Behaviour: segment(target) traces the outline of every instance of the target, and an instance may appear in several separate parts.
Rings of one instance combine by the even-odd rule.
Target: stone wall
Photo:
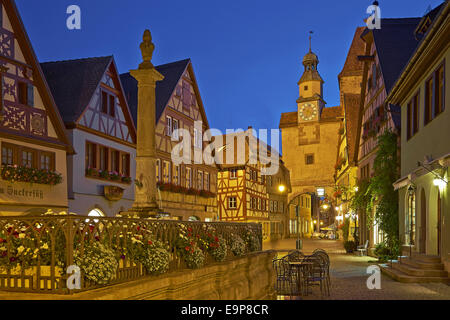
[[[274,299],[275,274],[272,268],[272,260],[277,252],[273,251],[264,251],[250,254],[244,257],[212,265],[196,270],[182,270],[162,276],[149,278],[90,291],[59,298],[68,299],[106,300],[117,299],[173,300],[247,300]]]

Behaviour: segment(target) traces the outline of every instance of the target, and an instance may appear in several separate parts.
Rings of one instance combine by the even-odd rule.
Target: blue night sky
[[[339,105],[339,96],[337,76],[343,66],[356,26],[363,26],[363,19],[367,18],[366,9],[373,0],[315,1],[294,0],[270,1],[263,0],[227,1],[197,0],[188,1],[138,0],[117,1],[97,0],[16,0],[21,15],[40,62],[99,56],[114,55],[120,73],[136,68],[141,60],[140,52],[138,48],[144,29],[151,29],[156,48],[152,59],[155,65],[191,58],[210,125],[223,131],[227,128],[247,128],[250,124],[255,128],[278,128],[281,112],[295,111],[298,94],[297,82],[303,70],[301,59],[308,50],[308,31],[313,30],[313,51],[320,57],[319,72],[325,81],[324,98],[329,107]],[[413,1],[409,0],[380,0],[383,18],[412,17],[422,16],[430,4],[433,8],[440,4],[440,0]],[[80,5],[82,15],[82,30],[69,31],[66,27],[66,8],[72,4]]]

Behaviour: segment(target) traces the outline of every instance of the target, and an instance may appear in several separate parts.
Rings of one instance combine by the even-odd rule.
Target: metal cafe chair
[[[304,281],[306,288],[306,293],[311,286],[318,285],[320,288],[321,294],[323,297],[324,291],[328,296],[330,295],[329,286],[326,273],[326,265],[323,259],[316,256],[308,256],[303,259],[302,263],[306,266],[302,268],[303,272]]]
[[[275,290],[278,296],[290,296],[290,297],[299,295],[299,281],[297,273],[291,271],[288,261],[282,258],[280,259],[273,259],[273,267],[276,273],[276,277]]]
[[[293,250],[289,251],[287,256],[284,257],[287,257],[288,261],[300,261],[306,256],[299,250]]]
[[[320,252],[313,253],[313,257],[314,256],[321,260],[321,264],[324,268],[326,278],[328,287],[332,286],[331,285],[330,270],[330,260],[327,254],[324,252],[318,251]]]

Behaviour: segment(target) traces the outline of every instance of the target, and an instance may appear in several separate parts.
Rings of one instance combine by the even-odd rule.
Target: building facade
[[[325,102],[323,98],[323,81],[317,69],[319,58],[310,50],[303,59],[304,72],[298,84],[299,88],[299,97],[297,101],[297,112],[282,113],[279,126],[281,130],[283,150],[283,160],[291,175],[292,192],[289,196],[289,200],[292,204],[299,201],[296,197],[309,194],[311,202],[310,214],[317,215],[315,219],[320,220],[319,199],[330,198],[334,191],[335,182],[334,177],[335,172],[334,167],[336,160],[336,153],[329,150],[337,150],[338,142],[338,132],[343,119],[342,106],[325,108]],[[290,218],[295,214],[295,206],[290,207]],[[322,196],[317,194],[318,187],[324,191]],[[320,225],[317,220],[317,232]],[[306,222],[306,227],[310,222]]]
[[[448,82],[450,78],[450,23],[448,17],[450,6],[448,2],[436,8],[423,17],[415,29],[415,35],[421,41],[407,64],[387,99],[389,103],[401,106],[401,177],[395,184],[395,188],[399,190],[399,236],[404,254],[418,253],[440,257],[441,261],[450,267],[450,237],[448,223],[450,216],[449,168],[450,164],[450,109],[446,103],[450,94],[450,86]]]
[[[357,163],[357,132],[359,124],[362,78],[363,80],[363,63],[358,60],[358,56],[363,55],[365,46],[361,38],[364,27],[358,27],[356,31],[343,68],[338,77],[340,93],[340,101],[343,108],[344,116],[344,120],[339,130],[339,140],[335,168],[335,191],[333,195],[333,204],[335,207],[336,219],[335,221],[337,226],[342,225],[344,219],[350,219],[350,232],[349,239],[354,241],[353,236],[357,234],[358,222],[357,215],[350,207],[350,203],[357,189],[358,182],[357,179],[358,170]]]
[[[0,71],[2,90],[2,95],[0,99],[0,138],[1,160],[0,195],[0,215],[43,214],[49,209],[55,212],[67,211],[68,206],[67,193],[67,180],[66,155],[73,151],[61,118],[30,42],[14,1],[4,0],[0,4]]]
[[[216,195],[217,187],[217,168],[215,164],[207,164],[200,159],[195,159],[195,154],[202,154],[209,143],[204,139],[204,134],[209,128],[208,122],[190,59],[179,61],[154,67],[165,78],[156,84],[156,147],[157,151],[156,172],[158,191],[157,201],[162,216],[170,219],[187,220],[212,221],[218,220]],[[135,124],[137,125],[137,81],[129,74],[121,74],[121,79]],[[192,156],[181,163],[177,163],[172,160],[172,150],[185,139],[189,139],[188,153]],[[186,136],[180,133],[181,129],[186,130]]]
[[[373,166],[377,151],[378,137],[388,130],[398,135],[400,134],[400,111],[398,107],[386,104],[386,98],[399,75],[418,43],[414,35],[414,30],[421,18],[404,18],[400,19],[382,19],[383,29],[375,30],[365,29],[361,36],[366,45],[364,55],[358,57],[364,63],[364,67],[362,84],[359,127],[358,136],[358,181],[369,180],[373,175]],[[360,243],[364,243],[368,240],[371,247],[383,241],[383,235],[375,222],[368,226],[368,221],[373,221],[376,208],[376,202],[372,212],[360,211],[358,215],[361,228],[359,233]]]
[[[69,211],[80,215],[113,216],[130,208],[134,200],[135,159],[136,155],[136,132],[122,87],[114,60],[112,56],[43,63],[41,65],[66,126],[72,144],[76,154],[67,156]]]

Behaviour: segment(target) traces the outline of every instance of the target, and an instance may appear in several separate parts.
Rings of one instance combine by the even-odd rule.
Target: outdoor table
[[[299,291],[300,293],[302,288],[301,284],[301,280],[303,273],[302,267],[303,268],[313,265],[315,263],[311,262],[293,261],[290,262],[288,262],[290,267],[291,268],[296,268],[297,270],[298,278],[297,276],[298,286]]]

